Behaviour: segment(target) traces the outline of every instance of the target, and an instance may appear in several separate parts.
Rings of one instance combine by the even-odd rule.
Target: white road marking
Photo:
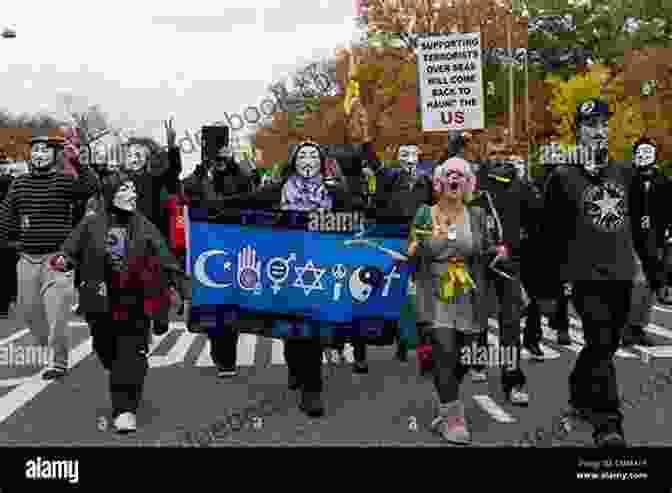
[[[184,361],[186,355],[198,334],[196,334],[184,331],[180,331],[177,341],[166,356],[150,356],[148,359],[149,367],[152,368],[172,366]]]
[[[658,305],[654,305],[652,308],[655,310],[667,313],[672,313],[672,309]]]
[[[7,344],[28,334],[31,331],[27,328],[15,332],[6,338],[0,340],[0,346]]]
[[[672,346],[669,345],[665,346],[661,346],[645,347],[636,345],[635,348],[651,357],[658,358],[672,358]]]
[[[570,337],[575,341],[582,346],[586,345],[582,334],[577,330],[571,327],[569,329]],[[637,355],[619,348],[616,353],[616,357],[627,358],[635,358],[640,359]],[[577,328],[582,328],[582,325],[580,321],[573,317],[570,317],[570,325]]]
[[[28,381],[8,393],[0,398],[0,424],[33,399],[55,381],[42,380],[41,373],[31,376]],[[71,351],[71,369],[91,354],[93,350],[91,337],[90,337]]]
[[[646,331],[659,336],[670,339],[672,340],[672,331],[668,329],[658,325],[654,324],[648,324],[644,331]]]
[[[544,354],[544,359],[555,359],[560,357],[560,353],[540,343],[540,347]],[[490,332],[488,334],[488,343],[494,346],[499,346],[500,344],[499,339],[501,338],[497,335]],[[532,355],[527,349],[521,348],[521,355],[523,360],[527,360],[532,359]],[[494,329],[498,329],[498,323],[494,318],[489,318],[490,327]],[[521,326],[524,327],[524,322]]]
[[[238,340],[237,349],[237,366],[253,366],[255,362],[255,355],[259,337],[253,334],[249,334],[241,333]]]
[[[211,367],[215,366],[211,356],[210,351],[211,345],[209,339],[207,339],[200,354],[196,362],[196,367]]]
[[[284,357],[284,342],[279,339],[272,339],[271,350],[271,365],[286,365],[286,361]]]
[[[516,419],[505,411],[492,399],[486,395],[474,395],[473,398],[482,409],[486,412],[496,421],[503,423],[515,423]]]

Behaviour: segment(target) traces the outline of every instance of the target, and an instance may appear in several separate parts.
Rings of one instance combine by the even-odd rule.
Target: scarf
[[[309,178],[305,178],[299,175],[293,175],[287,181],[283,188],[282,195],[282,199],[283,209],[306,211],[310,210],[321,209],[331,210],[333,206],[333,201],[320,176]]]
[[[456,258],[450,260],[447,271],[440,276],[440,290],[439,297],[441,301],[449,303],[453,302],[457,296],[466,292],[476,287],[475,283],[467,270],[463,259]]]

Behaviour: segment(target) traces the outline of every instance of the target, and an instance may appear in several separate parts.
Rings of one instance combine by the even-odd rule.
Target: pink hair
[[[464,174],[465,179],[460,184],[461,191],[465,194],[473,194],[476,188],[476,178],[468,161],[458,157],[454,157],[449,159],[439,166],[434,170],[433,183],[434,191],[440,194],[447,190],[449,182],[448,177],[450,171],[457,171]]]

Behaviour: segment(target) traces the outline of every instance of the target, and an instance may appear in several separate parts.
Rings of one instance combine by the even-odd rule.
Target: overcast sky
[[[348,45],[353,36],[353,0],[226,0],[222,2],[203,0],[117,0],[110,2],[71,0],[65,2],[16,0],[6,3],[0,19],[0,27],[10,26],[16,29],[16,39],[0,39],[0,106],[15,112],[49,111],[61,116],[63,112],[63,94],[74,94],[76,104],[100,104],[116,124],[137,128],[139,134],[150,134],[164,143],[162,120],[175,114],[178,139],[186,130],[197,131],[201,125],[223,119],[223,112],[236,113],[268,96],[265,89],[272,82],[290,73],[295,68],[318,57],[333,55],[337,47]],[[186,158],[189,163],[199,157],[195,155]]]

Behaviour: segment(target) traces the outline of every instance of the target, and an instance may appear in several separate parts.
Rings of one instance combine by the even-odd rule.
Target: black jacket
[[[672,184],[664,177],[657,173],[649,178],[635,171],[630,192],[630,196],[632,229],[635,248],[642,262],[644,271],[648,281],[655,290],[661,287],[666,277],[667,269],[658,252],[666,250],[665,233],[672,223],[669,205],[669,199],[672,192]]]
[[[499,238],[507,243],[512,248],[512,261],[521,260],[521,238],[531,236],[535,232],[540,219],[542,204],[541,198],[528,183],[522,181],[516,176],[514,168],[502,167],[493,169],[482,166],[478,174],[478,191],[487,191],[490,195],[501,222],[503,238]],[[492,216],[489,203],[484,199],[478,203]]]
[[[561,283],[588,280],[615,280],[631,282],[635,274],[636,267],[629,209],[629,190],[632,180],[632,168],[620,162],[613,162],[603,173],[603,178],[592,178],[580,166],[570,165],[558,166],[550,175],[546,184],[540,234],[537,241],[535,261],[540,283],[537,288],[543,298],[552,298],[556,296],[557,288]]]
[[[419,176],[417,181],[412,188],[408,173],[402,169],[390,168],[381,168],[376,175],[376,191],[374,199],[376,217],[387,218],[404,218],[410,223],[414,218],[419,207],[424,204],[434,204],[431,178],[423,175]]]
[[[205,204],[232,198],[236,196],[253,193],[255,189],[254,182],[250,177],[244,176],[234,170],[228,170],[224,172],[213,171],[207,170],[203,164],[200,164],[192,174],[183,180],[182,184],[184,192],[193,207],[199,207]]]

